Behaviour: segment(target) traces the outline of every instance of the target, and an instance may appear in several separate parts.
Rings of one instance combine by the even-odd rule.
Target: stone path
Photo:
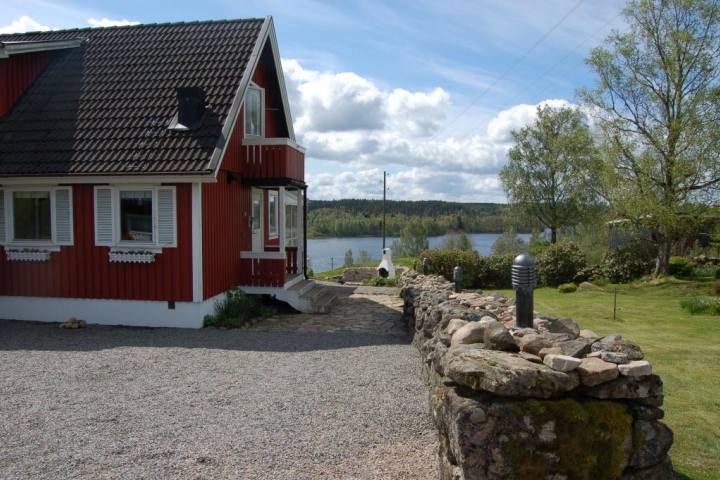
[[[301,313],[285,314],[279,314],[262,320],[248,328],[255,331],[277,332],[281,331],[330,333],[343,331],[400,336],[408,336],[408,331],[402,320],[403,301],[398,295],[398,289],[375,289],[368,287],[346,287],[332,286],[338,292],[338,299],[329,314],[305,314]]]

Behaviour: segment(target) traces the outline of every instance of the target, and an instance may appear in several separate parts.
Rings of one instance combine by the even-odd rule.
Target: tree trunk
[[[557,232],[555,228],[551,228],[551,244],[555,244],[557,241]]]
[[[669,263],[672,241],[668,238],[659,241],[658,246],[658,253],[654,275],[656,277],[662,274],[667,276],[669,273]]]

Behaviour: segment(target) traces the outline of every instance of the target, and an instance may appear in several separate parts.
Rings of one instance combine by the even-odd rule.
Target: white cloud
[[[94,18],[89,18],[87,21],[91,27],[96,28],[100,27],[121,26],[136,25],[140,24],[140,22],[125,20],[112,20],[105,18],[98,20]]]
[[[50,27],[42,25],[31,18],[27,16],[23,15],[19,19],[14,21],[9,25],[4,27],[0,27],[0,34],[17,33],[22,33],[36,31],[46,31],[50,30]]]
[[[471,135],[437,139],[433,136],[441,130],[454,107],[449,93],[439,87],[428,92],[381,88],[374,81],[351,72],[336,73],[307,70],[296,60],[284,60],[283,65],[292,110],[296,116],[295,127],[299,142],[307,149],[309,194],[314,199],[377,197],[381,189],[376,185],[382,170],[393,169],[393,199],[441,199],[453,201],[504,202],[504,194],[497,174],[507,160],[507,152],[512,144],[510,132],[535,121],[536,105],[523,104],[495,113],[485,130]],[[571,105],[568,101],[560,99],[541,102],[553,106]]]

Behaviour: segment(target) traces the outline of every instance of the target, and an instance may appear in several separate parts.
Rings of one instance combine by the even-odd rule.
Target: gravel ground
[[[64,330],[53,324],[0,321],[0,479],[126,478],[131,479],[187,478],[290,479],[437,479],[434,458],[436,436],[428,417],[427,390],[420,377],[421,359],[408,338],[354,333],[272,333],[247,331],[193,330],[91,326],[85,330]]]

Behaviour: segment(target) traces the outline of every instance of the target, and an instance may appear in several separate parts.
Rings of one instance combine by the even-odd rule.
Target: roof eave
[[[9,58],[10,55],[30,53],[62,49],[77,48],[88,40],[84,38],[77,38],[79,39],[65,40],[37,41],[19,42],[0,42],[0,58]]]
[[[47,185],[70,184],[154,184],[193,183],[213,183],[217,181],[212,172],[193,172],[187,173],[169,172],[156,174],[138,173],[77,174],[70,175],[64,174],[47,174],[4,176],[0,176],[0,186],[25,185]]]

